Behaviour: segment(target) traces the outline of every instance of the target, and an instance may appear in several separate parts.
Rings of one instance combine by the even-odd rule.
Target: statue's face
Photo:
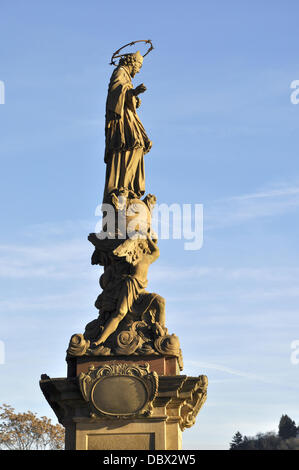
[[[131,67],[131,75],[133,78],[136,74],[137,72],[138,74],[142,66],[142,62],[138,61],[135,61]]]

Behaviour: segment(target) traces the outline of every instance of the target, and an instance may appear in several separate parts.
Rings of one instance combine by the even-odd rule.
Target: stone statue
[[[59,420],[66,427],[66,450],[112,450],[121,449],[169,451],[181,449],[182,431],[194,424],[195,418],[207,397],[207,376],[189,377],[179,374],[183,367],[182,354],[178,337],[174,334],[169,334],[165,324],[165,300],[159,294],[147,291],[149,267],[159,258],[158,237],[153,230],[152,213],[157,200],[154,194],[145,194],[144,155],[151,149],[151,143],[135,111],[140,104],[139,95],[147,89],[142,83],[134,89],[131,80],[140,69],[144,58],[153,48],[151,40],[140,40],[125,45],[113,54],[111,64],[115,66],[109,85],[106,109],[106,146],[105,150],[106,176],[103,203],[101,208],[103,215],[101,226],[98,232],[89,234],[88,238],[94,248],[91,260],[92,265],[101,267],[99,283],[101,288],[94,305],[98,311],[97,317],[86,324],[84,332],[73,334],[69,342],[66,359],[68,366],[67,378],[51,378],[44,373],[41,377],[40,385],[45,397]],[[126,47],[134,46],[138,41],[151,45],[143,56],[138,51],[128,55],[119,53]],[[181,317],[187,316],[183,306]],[[114,58],[120,59],[116,65]]]
[[[95,346],[105,342],[110,335],[116,330],[119,324],[129,312],[133,312],[140,309],[141,298],[143,301],[143,314],[154,300],[159,305],[158,314],[155,319],[163,328],[165,324],[165,316],[164,299],[156,294],[148,294],[145,290],[147,283],[147,274],[149,266],[159,257],[159,249],[157,246],[157,240],[152,240],[148,234],[146,241],[142,239],[133,240],[129,239],[123,244],[114,250],[114,255],[122,257],[126,257],[129,262],[129,274],[120,274],[118,277],[119,288],[117,298],[117,304],[114,311],[106,325],[99,339],[93,343]],[[117,289],[116,285],[112,283],[112,289]]]
[[[160,295],[146,291],[149,266],[160,256],[156,235],[152,229],[151,223],[152,211],[156,202],[156,196],[149,194],[141,199],[145,192],[144,156],[150,149],[152,145],[136,112],[140,102],[139,95],[147,89],[142,83],[134,89],[131,80],[140,70],[144,56],[138,51],[134,53],[119,55],[120,59],[115,68],[110,80],[106,105],[105,148],[106,175],[102,211],[112,210],[111,218],[106,220],[100,233],[89,234],[89,240],[95,247],[91,264],[103,266],[104,271],[100,278],[100,284],[102,291],[94,303],[99,312],[99,317],[86,325],[84,334],[76,334],[72,336],[67,353],[71,356],[160,355],[176,356],[181,362],[181,352],[177,335],[169,335],[165,323],[165,300]]]
[[[105,146],[106,177],[105,184],[103,202],[110,203],[121,192],[127,192],[130,197],[135,197],[140,198],[145,192],[144,155],[150,150],[152,145],[138,116],[136,110],[140,105],[141,101],[138,95],[146,91],[144,84],[141,84],[134,89],[131,79],[140,71],[143,61],[143,57],[138,50],[136,53],[126,55],[121,58],[118,65],[114,70],[110,80],[106,105]]]

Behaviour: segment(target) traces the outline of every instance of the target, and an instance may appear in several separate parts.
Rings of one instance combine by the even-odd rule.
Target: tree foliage
[[[294,421],[287,415],[282,415],[282,416],[279,423],[279,436],[283,439],[295,438],[297,436],[298,430]]]
[[[280,420],[279,427],[279,433],[272,432],[264,433],[257,433],[255,437],[243,436],[239,431],[234,435],[230,446],[230,450],[299,450],[299,437],[295,437],[298,435],[298,429],[293,421],[287,415],[283,415]]]
[[[242,435],[238,430],[233,437],[230,445],[230,449],[232,450],[238,448],[243,441],[243,439]]]
[[[0,448],[12,450],[62,450],[64,447],[64,429],[60,424],[55,425],[51,424],[51,419],[44,416],[40,418],[34,413],[30,411],[23,413],[16,413],[14,409],[10,405],[3,404],[0,408]]]

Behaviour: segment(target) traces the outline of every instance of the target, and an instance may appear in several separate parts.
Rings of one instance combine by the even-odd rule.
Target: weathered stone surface
[[[199,411],[206,399],[207,391],[207,376],[189,377],[178,374],[183,368],[182,354],[178,337],[166,330],[165,299],[158,294],[146,291],[149,266],[159,258],[158,238],[152,228],[152,212],[157,198],[150,193],[142,199],[145,193],[144,155],[150,151],[152,144],[135,110],[141,105],[139,95],[147,90],[143,83],[134,88],[131,80],[141,69],[143,58],[139,52],[131,54],[118,54],[122,48],[113,55],[111,62],[116,67],[111,76],[106,104],[105,151],[106,175],[102,208],[103,216],[101,232],[90,234],[88,238],[95,248],[90,263],[104,267],[100,280],[101,291],[94,303],[99,315],[87,323],[84,333],[72,334],[67,351],[68,377],[52,379],[42,374],[40,385],[44,395],[60,422],[66,428],[66,449],[103,450],[125,449],[162,450],[181,449],[182,430],[193,425]],[[117,57],[121,59],[117,65],[113,60]],[[153,47],[149,39],[150,47],[147,54]]]
[[[99,416],[113,419],[116,418],[131,419],[134,417],[151,416],[153,407],[152,403],[157,394],[158,388],[158,376],[156,372],[150,371],[150,366],[148,363],[142,364],[130,363],[132,364],[124,363],[110,363],[101,365],[97,367],[90,366],[86,373],[81,372],[78,377],[78,381],[82,395],[89,405],[91,412],[91,416]]]
[[[60,423],[66,427],[66,449],[139,449],[149,445],[148,449],[161,449],[168,450],[181,448],[181,433],[184,429],[193,425],[199,411],[207,398],[207,376],[191,377],[181,375],[177,376],[158,376],[158,387],[152,405],[152,413],[147,416],[141,413],[131,418],[100,414],[96,415],[91,411],[89,403],[82,394],[78,377],[70,378],[43,378],[40,382],[40,386],[46,398],[56,415]]]
[[[71,337],[67,353],[69,357],[91,356],[148,355],[161,355],[178,357],[182,365],[182,354],[178,337],[174,334],[169,334],[165,324],[165,300],[159,294],[146,292],[148,267],[160,256],[156,241],[147,234],[145,239],[137,239],[114,240],[100,240],[94,233],[88,237],[95,247],[95,251],[92,258],[94,264],[104,265],[104,272],[99,280],[103,290],[96,300],[95,305],[99,310],[99,317],[87,324],[84,333],[75,334]]]
[[[108,358],[104,356],[93,356],[67,357],[68,371],[67,377],[76,377],[82,372],[86,373],[89,369],[90,366],[98,367],[106,364],[129,363],[127,364],[136,363],[136,356],[132,355],[133,356],[117,356]],[[172,376],[179,375],[182,365],[179,361],[179,358],[171,356],[138,356],[138,364],[143,365],[149,363],[151,371],[155,372],[159,375],[165,375]]]
[[[143,61],[142,56],[138,50],[136,53],[121,55],[119,63],[112,74],[108,90],[106,106],[105,147],[106,177],[102,209],[103,215],[102,232],[90,234],[88,238],[94,247],[91,263],[105,267],[100,279],[102,291],[94,303],[100,315],[86,325],[84,333],[74,334],[70,340],[67,353],[70,357],[90,356],[149,355],[162,355],[178,357],[182,364],[182,354],[178,337],[174,334],[169,334],[165,324],[165,299],[156,293],[146,291],[148,271],[151,264],[157,260],[160,254],[157,237],[151,226],[152,211],[156,203],[156,197],[151,193],[143,198],[145,191],[145,181],[143,157],[150,149],[152,145],[137,114],[136,109],[140,104],[139,94],[145,92],[146,87],[142,84],[134,88],[131,79],[140,71]]]

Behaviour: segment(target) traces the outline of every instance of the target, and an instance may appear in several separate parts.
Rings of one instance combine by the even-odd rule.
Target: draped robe
[[[133,94],[133,87],[130,75],[128,69],[124,66],[118,66],[114,71],[110,80],[106,105],[105,142],[105,150],[106,176],[103,202],[110,202],[109,196],[113,193],[117,194],[122,190],[127,190],[131,196],[140,198],[145,193],[144,154],[150,151],[151,142],[147,136],[144,128],[136,112],[136,98]]]

